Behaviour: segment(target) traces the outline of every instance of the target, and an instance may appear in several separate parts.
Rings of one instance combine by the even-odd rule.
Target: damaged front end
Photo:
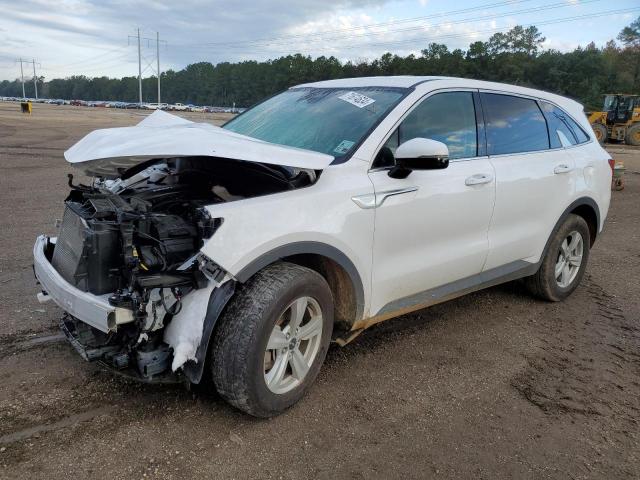
[[[65,209],[57,238],[39,237],[34,253],[34,271],[44,290],[41,300],[54,299],[66,312],[60,326],[74,346],[86,360],[99,361],[113,368],[148,381],[175,379],[173,372],[189,360],[195,360],[195,351],[185,351],[179,328],[167,329],[170,324],[182,324],[195,314],[191,299],[196,291],[206,291],[208,295],[224,281],[229,281],[224,272],[197,253],[205,240],[211,236],[222,221],[211,217],[203,206],[225,201],[214,193],[213,178],[201,172],[197,179],[193,176],[198,160],[180,159],[173,161],[162,161],[133,176],[115,181],[95,180],[91,186],[74,185],[65,202]],[[180,363],[174,362],[176,352],[180,352]],[[207,297],[202,314],[206,313]]]
[[[185,377],[194,384],[200,381],[210,335],[218,317],[235,290],[235,278],[200,252],[201,247],[220,227],[225,219],[215,217],[215,205],[309,186],[315,182],[321,169],[330,163],[333,157],[308,151],[266,143],[205,124],[198,124],[158,111],[148,117],[137,126],[93,131],[65,153],[66,160],[93,178],[89,185],[74,185],[69,177],[70,190],[57,237],[39,236],[34,247],[34,272],[43,290],[39,297],[41,301],[52,300],[66,312],[60,327],[85,360],[98,361],[120,372],[145,381],[175,381]],[[260,159],[278,159],[263,163]]]
[[[34,249],[34,270],[43,290],[41,301],[52,299],[66,312],[60,327],[85,360],[100,362],[124,374],[146,381],[178,381],[183,373],[193,384],[200,381],[208,340],[216,320],[235,288],[234,279],[199,251],[205,241],[215,233],[224,220],[210,216],[216,204],[308,185],[313,181],[313,172],[292,171],[270,166],[221,160],[215,163],[201,156],[158,160],[138,171],[129,171],[116,180],[95,179],[91,185],[72,185],[57,238],[39,237]]]

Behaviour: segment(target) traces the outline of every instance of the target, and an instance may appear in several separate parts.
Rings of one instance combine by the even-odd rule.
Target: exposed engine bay
[[[65,202],[65,210],[56,241],[48,243],[45,253],[54,269],[69,283],[81,291],[108,298],[109,305],[130,313],[127,321],[116,325],[113,331],[101,331],[66,313],[60,326],[78,351],[88,360],[98,360],[122,372],[146,380],[175,380],[174,345],[168,344],[164,331],[180,314],[189,295],[226,281],[226,272],[199,253],[204,241],[214,235],[224,220],[211,215],[212,205],[309,186],[315,182],[318,171],[282,166],[206,157],[183,157],[148,161],[122,172],[117,179],[94,178],[90,185],[72,184],[73,176],[69,176],[70,193]]]

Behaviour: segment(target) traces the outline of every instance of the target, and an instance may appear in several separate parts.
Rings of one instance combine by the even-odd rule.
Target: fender
[[[230,280],[215,288],[211,293],[203,326],[203,332],[200,343],[196,351],[196,361],[191,360],[185,363],[183,367],[183,372],[190,382],[194,384],[199,384],[202,378],[210,340],[215,325],[224,308],[235,292],[236,284],[235,280]]]
[[[359,274],[354,264],[343,252],[332,246],[319,242],[298,242],[282,246],[270,251],[254,260],[240,271],[235,277],[238,282],[244,283],[260,270],[274,262],[290,256],[302,254],[318,254],[331,259],[345,269],[353,284],[356,297],[356,320],[361,319],[364,308],[364,288]],[[196,361],[186,361],[182,371],[191,383],[196,384],[201,382],[212,333],[217,321],[225,307],[236,291],[236,281],[230,280],[212,290],[203,327],[203,333],[200,344],[196,352]]]
[[[239,281],[243,283],[260,270],[278,260],[295,255],[306,254],[316,254],[329,258],[337,263],[346,271],[350,278],[353,285],[356,298],[356,320],[362,318],[364,307],[364,286],[358,271],[354,264],[347,255],[335,247],[321,242],[309,241],[302,241],[288,244],[278,247],[262,255],[251,262],[242,269],[235,277]]]
[[[585,205],[591,207],[594,211],[596,215],[596,238],[599,232],[601,223],[601,218],[599,208],[595,200],[590,197],[581,197],[570,204],[563,212],[551,231],[549,235],[541,256],[537,264],[539,267],[546,255],[552,239],[555,234],[571,212],[578,207]]]

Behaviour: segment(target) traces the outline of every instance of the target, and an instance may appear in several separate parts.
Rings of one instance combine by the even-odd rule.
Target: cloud
[[[218,61],[233,61],[246,55],[264,57],[265,47],[262,43],[233,46],[221,45],[226,42],[259,38],[269,38],[288,33],[295,28],[329,12],[378,8],[390,0],[329,0],[319,3],[315,0],[254,0],[247,2],[224,0],[213,2],[202,0],[184,0],[180,2],[166,2],[158,0],[60,0],[55,3],[43,0],[23,0],[19,2],[0,0],[0,28],[10,34],[0,35],[0,54],[33,56],[40,60],[49,77],[75,73],[96,74],[104,64],[103,73],[112,72],[113,76],[136,73],[130,66],[137,63],[136,50],[132,45],[128,55],[101,55],[106,51],[127,46],[129,35],[135,35],[136,27],[141,27],[143,37],[154,38],[157,30],[168,44],[161,53],[165,67],[182,68],[185,64],[203,60]],[[143,40],[143,56],[151,58],[155,56],[153,41]],[[27,52],[12,53],[16,45],[27,45],[28,41],[31,45]],[[74,69],[66,70],[68,64],[73,64]]]
[[[136,40],[127,38],[141,28],[144,75],[152,75],[155,61],[155,32],[159,31],[166,44],[161,51],[162,69],[180,69],[190,63],[209,61],[214,63],[252,59],[261,60],[298,52],[314,56],[333,55],[342,60],[373,59],[388,51],[402,55],[417,54],[431,42],[445,43],[450,49],[465,48],[473,41],[487,39],[493,31],[549,17],[546,11],[538,17],[514,14],[519,7],[484,8],[456,15],[441,14],[451,10],[471,8],[466,2],[434,5],[428,0],[255,0],[248,1],[228,0],[183,0],[179,2],[160,0],[20,0],[0,0],[0,56],[6,58],[29,57],[41,62],[43,74],[49,79],[74,74],[121,76],[137,74],[137,55]],[[565,50],[584,41],[580,32],[569,35],[564,25],[543,29],[549,46]],[[0,66],[0,78],[16,78],[15,65]],[[607,25],[608,36],[615,37],[620,25]],[[573,0],[567,0],[565,11],[588,6],[573,6]],[[561,32],[555,35],[548,34],[554,27]],[[589,36],[603,31],[588,29]],[[432,17],[409,21],[408,17]],[[590,7],[597,12],[598,4]]]

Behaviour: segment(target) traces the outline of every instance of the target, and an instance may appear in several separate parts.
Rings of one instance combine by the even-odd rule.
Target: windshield
[[[606,111],[614,110],[616,107],[616,96],[612,95],[609,95],[605,96],[605,97],[603,110]]]
[[[272,143],[301,148],[331,155],[337,159],[349,155],[367,135],[370,130],[390,111],[405,93],[407,89],[368,87],[347,89],[325,88],[299,88],[288,90],[261,103],[225,124],[222,128]]]

